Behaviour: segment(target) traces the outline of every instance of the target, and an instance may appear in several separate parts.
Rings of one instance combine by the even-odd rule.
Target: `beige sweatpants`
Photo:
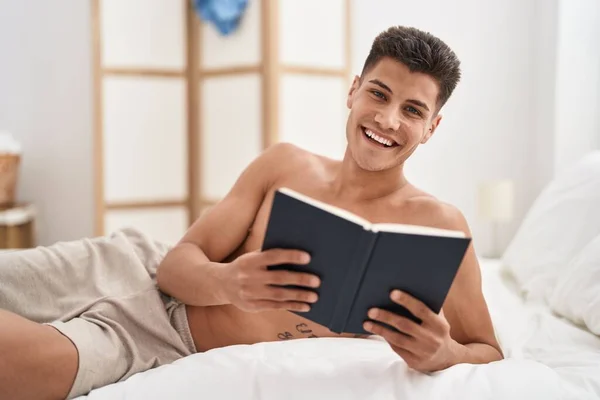
[[[34,321],[52,325],[73,342],[79,352],[79,368],[68,398],[85,394],[93,389],[123,380],[136,373],[169,363],[196,352],[186,317],[185,306],[157,290],[155,276],[156,268],[168,250],[166,246],[157,243],[135,230],[127,229],[105,237],[58,243],[52,246],[0,254],[0,307]]]

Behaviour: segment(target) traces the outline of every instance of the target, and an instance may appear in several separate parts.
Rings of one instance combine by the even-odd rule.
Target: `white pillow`
[[[559,272],[564,269],[581,249],[600,233],[600,150],[589,154],[575,165],[557,176],[542,192],[530,209],[503,257],[503,267],[512,274],[524,295],[531,300],[549,300]]]
[[[550,299],[550,307],[558,314],[570,320],[576,324],[584,326],[594,333],[600,336],[600,235],[593,239],[574,259],[567,268],[559,273],[556,287]]]

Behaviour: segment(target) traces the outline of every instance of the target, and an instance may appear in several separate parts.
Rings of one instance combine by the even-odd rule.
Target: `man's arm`
[[[496,338],[490,314],[483,294],[481,274],[479,263],[475,253],[473,243],[470,243],[462,263],[458,271],[443,308],[445,316],[449,323],[451,336],[457,344],[454,350],[453,364],[460,363],[484,363],[503,359],[503,353]],[[462,231],[469,237],[473,237],[465,217],[458,209],[446,205],[445,218],[447,228]]]
[[[157,283],[161,290],[188,305],[203,306],[225,304],[230,302],[222,284],[224,265],[222,261],[243,243],[266,194],[286,165],[290,165],[290,159],[296,152],[295,148],[288,144],[276,144],[268,149],[248,166],[238,179],[226,197],[196,221],[180,241],[167,255],[158,267],[157,274]]]
[[[406,293],[395,291],[389,297],[395,302],[403,306],[422,321],[420,325],[408,319],[384,310],[376,309],[369,310],[369,318],[395,327],[400,333],[369,322],[365,323],[365,330],[381,336],[391,345],[392,349],[404,359],[410,367],[423,372],[438,371],[460,363],[486,363],[503,359],[503,354],[496,340],[493,327],[481,287],[481,276],[478,262],[471,242],[440,314],[433,313],[425,304]],[[470,238],[471,234],[464,216],[456,208],[437,203],[434,209],[428,209],[428,215],[435,217],[432,226],[448,229],[461,230]]]

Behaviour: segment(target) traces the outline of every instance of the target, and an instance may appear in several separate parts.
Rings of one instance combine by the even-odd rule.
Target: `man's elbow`
[[[500,361],[504,359],[504,354],[500,346],[492,346],[492,348],[496,351],[497,355],[497,359],[493,360],[496,361]]]
[[[169,254],[171,253],[167,253],[167,254],[160,263],[157,268],[156,273],[156,284],[159,289],[165,293],[167,293],[166,288],[166,276],[168,276],[168,271],[166,271],[168,268],[168,262]]]
[[[156,271],[156,283],[159,289],[163,292],[167,294],[171,294],[169,290],[170,286],[170,282],[172,279],[173,271],[173,267],[177,262],[177,254],[179,251],[180,244],[179,244],[170,250],[159,264]]]
[[[470,349],[475,363],[489,363],[504,360],[504,355],[501,349],[497,344],[483,343],[472,343],[465,346]]]

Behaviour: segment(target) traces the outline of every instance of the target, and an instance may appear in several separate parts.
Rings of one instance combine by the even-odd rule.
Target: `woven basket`
[[[20,161],[20,156],[13,154],[0,154],[0,208],[5,208],[11,206],[15,201],[17,181]]]

